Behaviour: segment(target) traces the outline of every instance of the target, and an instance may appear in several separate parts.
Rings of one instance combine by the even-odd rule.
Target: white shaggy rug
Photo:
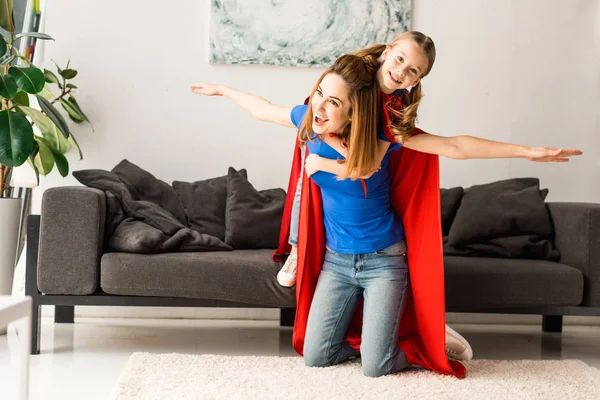
[[[378,378],[363,377],[359,361],[328,368],[306,368],[301,357],[268,357],[134,353],[130,358],[113,392],[112,399],[326,399],[484,399],[488,400],[569,399],[600,399],[600,371],[578,360],[548,361],[508,361],[476,360],[466,363],[468,374],[466,378],[461,380],[415,368],[390,376]]]

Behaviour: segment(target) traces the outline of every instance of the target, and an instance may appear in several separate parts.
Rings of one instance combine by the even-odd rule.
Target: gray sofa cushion
[[[188,219],[189,227],[201,233],[205,233],[216,237],[221,240],[225,240],[225,232],[226,226],[225,219],[227,195],[227,175],[224,176],[198,181],[192,183],[179,181],[173,181],[173,188],[184,208]],[[245,168],[238,171],[243,177],[247,177]]]
[[[171,253],[148,255],[144,254],[110,253],[104,254],[101,260],[101,288],[109,294],[147,296],[196,298],[229,301],[255,305],[278,307],[295,307],[295,288],[285,288],[276,283],[276,275],[281,265],[271,259],[272,250],[261,250],[235,250],[231,252]]]
[[[283,189],[271,189],[260,191],[256,190],[246,178],[230,166],[228,175],[227,188],[226,225],[225,242],[235,249],[252,249],[277,248],[283,211],[285,203],[286,193]]]
[[[478,308],[493,307],[548,306],[575,306],[581,304],[583,297],[584,277],[578,269],[559,263],[542,260],[533,260],[444,256],[445,270],[446,307],[449,312],[454,308],[463,311],[472,311]]]

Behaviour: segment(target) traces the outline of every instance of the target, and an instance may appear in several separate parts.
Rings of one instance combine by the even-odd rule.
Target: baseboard
[[[279,309],[258,309],[250,308],[246,309],[234,308],[185,308],[163,307],[114,307],[92,306],[76,306],[75,317],[114,318],[160,318],[183,319],[217,319],[240,320],[279,320]],[[541,315],[490,314],[447,313],[447,324],[495,324],[518,325],[541,325]],[[564,325],[582,325],[595,326],[600,325],[600,317],[564,316]],[[54,307],[44,306],[42,316],[54,316]]]
[[[98,306],[77,306],[75,310],[75,317],[112,318],[160,318],[183,319],[213,319],[244,320],[279,320],[280,313],[279,309],[237,308],[210,308],[178,307],[124,307],[116,306],[112,307]],[[54,307],[43,307],[42,316],[54,316]]]

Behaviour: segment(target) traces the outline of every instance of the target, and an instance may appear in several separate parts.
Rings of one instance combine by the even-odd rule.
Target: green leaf
[[[58,78],[52,71],[45,69],[44,70],[44,74],[45,82],[50,83],[58,83]]]
[[[65,155],[71,148],[71,144],[69,140],[64,137],[61,132],[57,129],[55,125],[52,125],[51,131],[43,132],[43,137],[48,141],[59,151]]]
[[[80,147],[78,143],[73,135],[71,135],[68,140],[69,140],[69,143],[76,147],[78,151],[80,159],[81,160],[83,160],[83,155]]]
[[[72,121],[79,124],[85,121],[85,116],[81,115],[73,105],[63,98],[60,102],[63,108],[67,113]]]
[[[42,97],[49,101],[52,101],[54,98],[55,97],[53,93],[48,84],[45,84],[43,89],[37,95]]]
[[[73,69],[65,69],[61,71],[60,74],[64,79],[72,79],[76,77],[77,75],[77,71]]]
[[[66,177],[69,173],[69,164],[67,158],[60,152],[56,149],[50,146],[49,147],[52,152],[52,155],[54,159],[57,168],[59,172],[62,177]]]
[[[68,126],[66,122],[63,117],[57,109],[47,100],[45,98],[38,95],[36,97],[42,110],[52,121],[57,127],[61,131],[65,138],[69,138],[71,134]]]
[[[60,76],[61,73],[62,75],[62,70],[54,60],[51,61],[56,65],[57,70]]]
[[[0,40],[0,55],[4,56],[3,55],[7,53],[8,48],[7,44],[3,35],[2,38]]]
[[[0,96],[1,96],[7,99],[11,99],[15,97],[17,93],[18,89],[15,79],[8,75],[0,75]]]
[[[17,104],[20,105],[25,106],[29,106],[29,98],[27,93],[22,91],[18,91],[16,95],[16,96],[13,97],[12,101]]]
[[[60,102],[63,107],[67,112],[69,116],[73,121],[77,123],[81,123],[88,120],[84,113],[80,109],[78,105],[72,96],[68,99],[61,98]]]
[[[18,107],[18,109],[23,111],[28,116],[29,116],[34,123],[38,128],[48,143],[50,145],[62,153],[66,153],[70,148],[70,143],[59,131],[54,123],[45,114],[38,110],[30,107]]]
[[[34,165],[38,168],[40,175],[46,175],[50,173],[54,167],[55,162],[54,159],[53,154],[49,146],[40,138],[36,136],[34,138],[38,145],[39,149],[38,153],[34,159]]]
[[[55,163],[60,174],[64,177],[68,175],[69,171],[69,164],[67,158],[61,153],[47,142],[44,138],[36,137],[36,141],[40,144],[44,143],[50,151],[53,159]]]
[[[38,110],[30,107],[23,106],[18,108],[20,109],[28,116],[32,119],[33,123],[39,128],[41,133],[47,132],[53,128],[54,124],[45,114]]]
[[[69,83],[68,84],[67,82],[66,87],[72,89],[77,89],[78,87],[76,85]]]
[[[31,94],[35,94],[41,91],[44,87],[45,82],[44,77],[44,73],[39,69],[35,67],[16,67],[12,66],[14,67],[10,67],[8,72],[16,81],[19,88],[24,91]]]
[[[17,56],[13,55],[8,55],[7,53],[5,56],[0,59],[0,66],[10,65]]]
[[[27,118],[13,111],[6,110],[0,112],[0,163],[10,167],[14,167],[22,165],[30,155],[34,148],[33,130]]]
[[[40,180],[39,178],[40,174],[38,169],[34,162],[36,157],[39,150],[39,146],[38,146],[37,142],[34,141],[34,149],[28,160],[29,165],[33,168],[34,172],[35,172],[37,185],[39,186]]]
[[[0,0],[0,26],[4,29],[9,32],[13,32],[14,30],[13,4],[13,0]]]
[[[15,41],[21,38],[26,37],[32,37],[37,39],[46,40],[54,40],[52,37],[44,33],[34,32],[28,32],[26,33],[22,33],[15,35],[14,41],[15,39]]]

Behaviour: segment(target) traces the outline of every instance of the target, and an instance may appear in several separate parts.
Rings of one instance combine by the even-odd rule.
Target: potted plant
[[[69,81],[77,76],[77,71],[69,67],[69,62],[64,69],[55,64],[57,73],[36,67],[29,59],[19,52],[15,44],[18,40],[54,40],[44,33],[30,32],[15,34],[14,29],[13,4],[12,0],[0,0],[0,25],[7,33],[0,35],[0,99],[1,103],[0,122],[0,294],[10,294],[12,288],[18,232],[21,212],[21,199],[12,198],[10,184],[12,170],[26,162],[33,168],[39,183],[39,175],[49,174],[55,167],[64,178],[69,172],[69,163],[64,154],[73,147],[77,149],[82,159],[82,153],[65,119],[56,106],[60,104],[70,119],[76,123],[90,122],[80,108],[74,96],[77,87]],[[51,88],[56,86],[58,94],[56,96]]]

